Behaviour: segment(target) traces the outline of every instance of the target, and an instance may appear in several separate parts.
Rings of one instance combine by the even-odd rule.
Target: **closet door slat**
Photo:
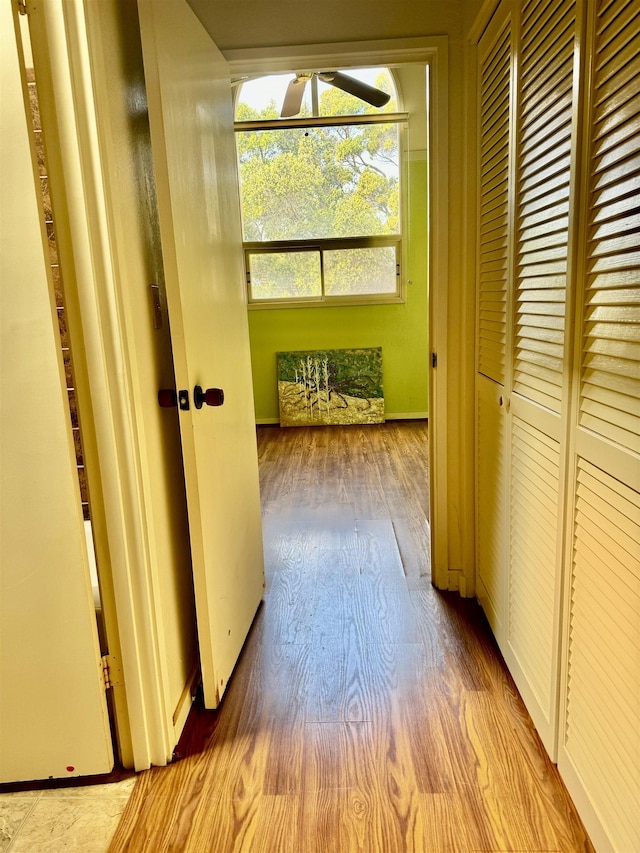
[[[637,819],[637,805],[640,800],[640,741],[637,724],[640,707],[640,586],[640,494],[581,458],[578,462],[577,485],[579,498],[574,519],[574,539],[569,618],[568,672],[565,749],[593,802],[597,804],[603,824],[617,851],[640,849],[640,825]]]
[[[585,306],[582,327],[582,376],[579,413],[579,424],[628,450],[640,453],[640,158],[640,95],[640,13],[623,1],[610,4],[598,20],[592,122],[592,152],[589,194],[589,223],[586,250]]]
[[[494,631],[498,635],[505,617],[506,585],[505,523],[507,515],[507,483],[505,435],[505,423],[502,408],[498,405],[499,385],[483,377],[478,377],[476,421],[477,429],[477,500],[478,504],[477,527],[477,570],[479,597]]]
[[[572,0],[525,3],[523,8],[520,65],[521,69],[519,111],[521,117],[519,129],[516,180],[517,201],[516,224],[515,318],[513,388],[515,392],[555,412],[561,412],[564,359],[565,305],[566,301],[570,181],[570,155],[572,148],[573,71],[576,21],[575,4]],[[538,242],[533,243],[530,235],[533,227],[538,227]],[[539,322],[531,323],[531,316],[539,317]],[[549,335],[549,320],[555,333]]]
[[[479,373],[497,382],[504,383],[505,379],[508,254],[508,182],[511,73],[511,26],[508,18],[480,65],[480,165],[479,257],[478,286],[479,296],[477,338],[477,360]]]
[[[510,501],[511,515],[509,592],[509,643],[540,705],[549,720],[551,712],[551,695],[554,653],[554,600],[555,596],[558,490],[560,450],[557,443],[531,425],[514,417],[512,428],[511,452],[512,456]]]

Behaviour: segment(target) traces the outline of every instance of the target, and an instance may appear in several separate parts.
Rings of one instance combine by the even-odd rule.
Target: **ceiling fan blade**
[[[281,118],[296,116],[300,111],[306,85],[310,78],[306,76],[298,76],[290,81],[285,96],[281,112]]]
[[[324,81],[376,107],[383,107],[390,99],[390,95],[380,90],[350,76],[338,71],[332,72],[323,72],[319,74],[320,78]]]

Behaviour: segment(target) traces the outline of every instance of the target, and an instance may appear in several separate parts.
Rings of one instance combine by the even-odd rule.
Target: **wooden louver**
[[[518,161],[517,166],[517,264],[516,268],[513,388],[516,392],[555,411],[560,412],[563,377],[569,214],[570,174],[572,139],[573,68],[576,18],[574,0],[529,2],[524,5],[522,20]]]
[[[545,717],[549,722],[553,669],[554,607],[556,567],[557,515],[560,449],[558,443],[533,426],[514,417],[511,442],[510,538],[509,583],[509,642]]]
[[[624,0],[604,5],[597,21],[597,63],[595,69],[592,127],[592,137],[585,305],[583,321],[582,375],[579,421],[581,425],[626,448],[640,452],[640,14],[636,3]]]
[[[482,63],[480,83],[481,134],[480,147],[480,191],[481,197],[479,262],[478,369],[480,373],[497,382],[504,383],[505,377],[507,280],[508,274],[508,191],[509,169],[509,116],[511,61],[511,28],[508,20],[495,44]]]
[[[637,818],[637,805],[640,800],[640,784],[638,734],[638,710],[640,706],[640,687],[637,671],[640,652],[640,494],[583,459],[578,465],[573,559],[569,621],[569,646],[565,748],[591,796],[598,803],[601,818],[618,852],[640,849],[640,829]]]

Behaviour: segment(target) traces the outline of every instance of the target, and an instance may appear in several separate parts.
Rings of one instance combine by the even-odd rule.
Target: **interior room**
[[[2,328],[2,525],[0,580],[0,853],[156,851],[534,851],[626,853],[640,848],[640,666],[640,422],[638,280],[640,14],[633,0],[497,0],[302,2],[241,0],[0,0]]]

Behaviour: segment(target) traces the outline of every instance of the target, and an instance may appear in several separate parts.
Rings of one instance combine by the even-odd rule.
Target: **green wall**
[[[256,417],[259,422],[278,421],[276,357],[278,351],[372,347],[382,346],[386,416],[399,415],[425,417],[428,412],[428,387],[427,172],[425,141],[421,140],[420,149],[408,151],[408,216],[405,225],[405,259],[404,278],[407,283],[405,291],[406,300],[403,304],[249,310],[249,322]],[[416,113],[407,105],[412,117]]]

